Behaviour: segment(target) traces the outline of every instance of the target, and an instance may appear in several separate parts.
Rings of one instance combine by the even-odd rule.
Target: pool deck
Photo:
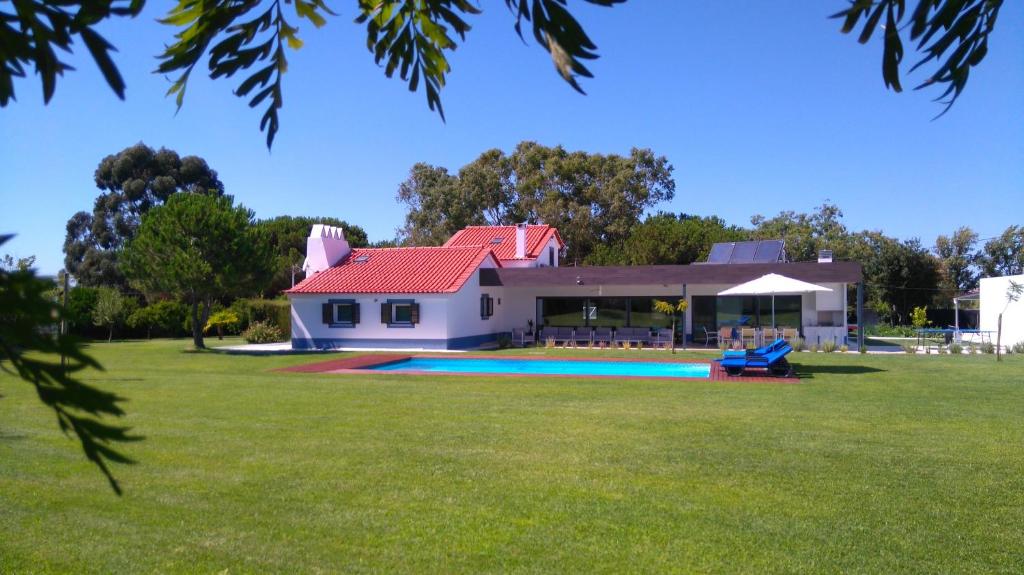
[[[716,362],[702,359],[648,358],[564,358],[534,357],[510,355],[497,357],[492,355],[472,354],[458,355],[458,359],[510,359],[532,361],[542,361],[555,359],[561,361],[661,363],[697,363],[710,364],[710,373],[707,381],[718,382],[763,383],[792,384],[801,382],[798,377],[776,377],[764,375],[753,375],[731,376]],[[319,373],[361,375],[368,375],[368,369],[378,365],[416,358],[429,358],[438,356],[421,354],[367,354],[354,357],[336,359],[282,368],[276,371],[299,373]],[[425,371],[402,371],[402,375],[459,376],[486,376],[518,378],[531,377],[580,379],[648,379],[669,381],[690,380],[704,380],[705,378],[650,376],[589,375],[561,374],[528,375],[520,374],[447,372]],[[400,372],[388,372],[394,374]]]

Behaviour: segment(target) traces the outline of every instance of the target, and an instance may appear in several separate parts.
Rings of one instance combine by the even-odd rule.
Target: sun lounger
[[[739,376],[749,369],[765,370],[771,375],[782,377],[791,376],[792,368],[785,356],[792,351],[792,347],[787,344],[778,345],[778,340],[766,348],[759,348],[770,350],[764,353],[757,353],[749,352],[742,355],[728,355],[720,360],[721,365],[728,375]]]
[[[574,341],[574,328],[570,327],[545,327],[542,333],[542,337],[545,342],[549,339],[553,339],[556,345]]]

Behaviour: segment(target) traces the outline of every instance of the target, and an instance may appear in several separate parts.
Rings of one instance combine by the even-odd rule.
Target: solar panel
[[[709,263],[724,264],[729,262],[734,244],[732,243],[715,243],[712,247],[707,262]]]
[[[758,246],[758,242],[737,242],[733,250],[729,263],[751,263],[753,259]]]
[[[780,261],[784,244],[782,240],[766,240],[760,241],[753,259],[753,263],[774,263]]]

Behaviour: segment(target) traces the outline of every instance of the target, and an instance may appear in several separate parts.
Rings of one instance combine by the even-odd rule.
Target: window
[[[489,319],[493,314],[494,299],[487,294],[482,294],[480,300],[480,311],[481,319]]]
[[[553,267],[555,266],[555,247],[548,247],[548,266]]]
[[[419,304],[411,300],[389,300],[381,305],[381,323],[387,324],[390,327],[413,327],[420,322],[420,311]]]
[[[355,300],[349,299],[332,299],[323,305],[323,322],[331,327],[354,327],[360,321],[359,305]]]

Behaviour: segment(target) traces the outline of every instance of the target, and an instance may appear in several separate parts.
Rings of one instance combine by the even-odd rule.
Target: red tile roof
[[[493,257],[491,250],[480,246],[466,247],[426,247],[355,249],[340,263],[326,270],[307,278],[285,293],[291,294],[334,293],[450,293],[458,291],[488,257]]]
[[[470,226],[461,230],[454,235],[445,243],[445,247],[464,246],[483,246],[491,249],[498,260],[515,260],[515,244],[516,226]],[[552,236],[556,239],[560,248],[565,245],[554,227],[547,225],[528,225],[527,230],[526,259],[537,259]],[[501,238],[500,243],[491,243],[496,238]]]

